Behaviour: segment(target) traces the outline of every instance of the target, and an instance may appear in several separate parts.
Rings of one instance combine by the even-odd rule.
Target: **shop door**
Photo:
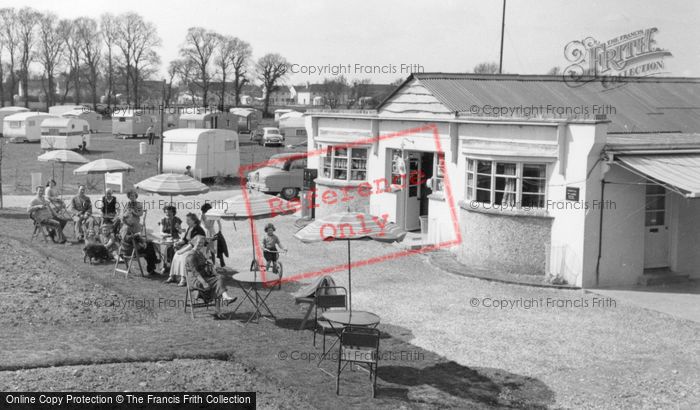
[[[406,179],[405,183],[408,187],[404,190],[405,194],[405,230],[410,231],[420,229],[420,212],[421,190],[422,178],[420,177],[421,165],[421,152],[407,152],[406,161]]]
[[[668,245],[668,218],[666,210],[667,197],[665,187],[655,184],[646,184],[645,209],[645,251],[644,268],[649,269],[667,267],[669,250]]]

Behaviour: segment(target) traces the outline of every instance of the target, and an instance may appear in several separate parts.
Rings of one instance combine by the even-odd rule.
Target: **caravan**
[[[48,113],[58,116],[61,116],[65,113],[72,111],[89,111],[88,107],[84,105],[56,105],[48,107]]]
[[[28,112],[29,110],[28,108],[22,107],[10,106],[8,107],[4,107],[0,108],[0,136],[2,136],[2,129],[1,125],[4,118],[10,115],[17,113],[24,112]]]
[[[67,111],[60,114],[61,117],[70,118],[78,118],[87,121],[89,126],[89,130],[92,134],[98,132],[99,126],[102,119],[102,115],[94,111],[88,110],[70,110],[72,111]]]
[[[201,109],[194,113],[185,113],[180,115],[179,120],[179,128],[198,128],[219,129],[238,130],[238,118],[235,114],[228,112],[216,111],[212,111],[205,109]]]
[[[146,136],[148,128],[152,126],[153,128],[153,132],[157,134],[158,123],[155,118],[155,116],[149,115],[140,110],[132,110],[127,109],[123,110],[115,110],[112,119],[112,134],[116,137],[120,137],[124,138],[129,137]]]
[[[230,130],[212,129],[194,129],[182,128],[169,130],[164,133],[163,148],[163,172],[169,172],[182,173],[188,165],[192,167],[193,175],[199,179],[220,176],[238,176],[240,161],[240,156],[238,136],[236,132]]]
[[[4,117],[3,123],[3,135],[8,138],[10,142],[39,142],[41,138],[41,124],[44,119],[57,117],[55,115],[38,112],[21,112]]]
[[[238,126],[237,130],[239,134],[242,133],[246,134],[251,133],[257,128],[259,124],[262,120],[262,112],[253,108],[231,108],[229,111],[237,117]]]
[[[307,137],[306,128],[304,114],[300,112],[291,112],[280,116],[279,121],[279,129],[282,135],[286,137],[291,137],[295,136],[300,137]]]
[[[89,125],[87,121],[79,118],[71,118],[58,117],[54,118],[48,118],[42,121],[41,126],[41,148],[46,150],[57,149],[63,149],[68,150],[79,149],[83,150],[88,148],[90,144],[90,136]]]

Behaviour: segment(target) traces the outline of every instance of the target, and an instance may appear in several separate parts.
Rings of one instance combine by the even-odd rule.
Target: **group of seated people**
[[[138,255],[144,257],[149,275],[155,273],[157,264],[161,262],[161,254],[159,246],[147,238],[140,220],[144,213],[142,203],[137,200],[138,194],[134,189],[127,192],[129,201],[120,208],[111,189],[107,189],[101,200],[101,215],[93,215],[93,203],[85,193],[85,186],[79,186],[77,195],[70,200],[66,206],[55,187],[55,183],[52,179],[45,187],[37,187],[36,194],[27,208],[32,220],[46,228],[53,241],[57,243],[65,243],[64,227],[72,220],[76,242],[84,241],[84,256],[92,261],[97,259],[114,260],[123,255],[131,255],[136,246]],[[208,255],[218,255],[222,268],[224,264],[223,254],[217,250],[217,237],[222,241],[220,220],[207,218],[206,212],[212,208],[208,202],[201,207],[201,218],[194,213],[188,213],[185,218],[186,228],[182,228],[182,221],[178,216],[176,207],[171,205],[164,207],[165,216],[159,223],[163,240],[167,238],[163,261],[163,274],[169,275],[165,283],[176,283],[183,287],[187,285],[186,275],[190,275],[191,285],[211,298],[229,303],[236,299],[227,293],[220,276],[207,266]]]

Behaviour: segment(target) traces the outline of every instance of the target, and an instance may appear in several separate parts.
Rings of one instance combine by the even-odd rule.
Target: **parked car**
[[[306,157],[298,153],[285,153],[273,155],[270,159],[269,165],[250,172],[247,176],[247,183],[248,187],[265,193],[272,194],[280,193],[283,198],[289,200],[295,198],[303,187],[303,173],[307,164]]]
[[[284,137],[280,132],[278,128],[272,127],[263,127],[263,134],[261,139],[260,144],[264,146],[273,145],[283,145],[284,141]]]

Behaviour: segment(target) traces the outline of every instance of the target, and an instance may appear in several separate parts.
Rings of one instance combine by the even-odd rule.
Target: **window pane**
[[[664,211],[647,211],[645,216],[645,226],[657,226],[664,225]]]
[[[512,206],[510,207],[515,206],[515,193],[513,192],[509,193],[505,192],[497,192],[499,191],[495,192],[495,203],[505,205]]]
[[[496,166],[496,174],[501,175],[511,175],[515,176],[516,174],[516,164],[514,163],[497,163]]]
[[[646,199],[646,205],[645,209],[648,210],[664,210],[665,208],[665,196],[647,196]]]
[[[491,161],[477,161],[477,171],[478,173],[491,174],[492,165]]]
[[[474,183],[474,178],[473,174],[469,173],[468,175],[467,173],[467,186],[469,187],[473,187]]]
[[[543,208],[545,199],[544,195],[530,194],[522,194],[522,206],[532,208],[532,207]]]
[[[522,185],[522,189],[523,193],[545,193],[545,179],[523,179]]]
[[[496,184],[495,189],[498,190],[502,190],[514,192],[516,191],[516,179],[514,178],[500,177],[496,177]]]
[[[490,189],[491,187],[491,176],[489,176],[477,175],[477,187],[481,188]]]
[[[353,148],[352,151],[352,157],[355,158],[359,158],[364,159],[362,158],[367,158],[367,149],[363,148]]]
[[[474,163],[475,161],[471,159],[470,158],[467,162],[467,170],[469,171],[473,171],[474,169]]]
[[[334,150],[335,156],[338,157],[347,157],[347,148],[342,147],[336,147]]]
[[[473,188],[469,187],[468,189],[467,187],[467,199],[473,199]]]
[[[523,164],[523,177],[528,178],[546,178],[546,165],[542,164]]]
[[[661,194],[665,194],[665,189],[663,186],[655,184],[647,184],[646,187],[646,194],[649,195]]]
[[[476,192],[476,201],[479,202],[490,203],[490,191],[483,190],[477,189]]]

